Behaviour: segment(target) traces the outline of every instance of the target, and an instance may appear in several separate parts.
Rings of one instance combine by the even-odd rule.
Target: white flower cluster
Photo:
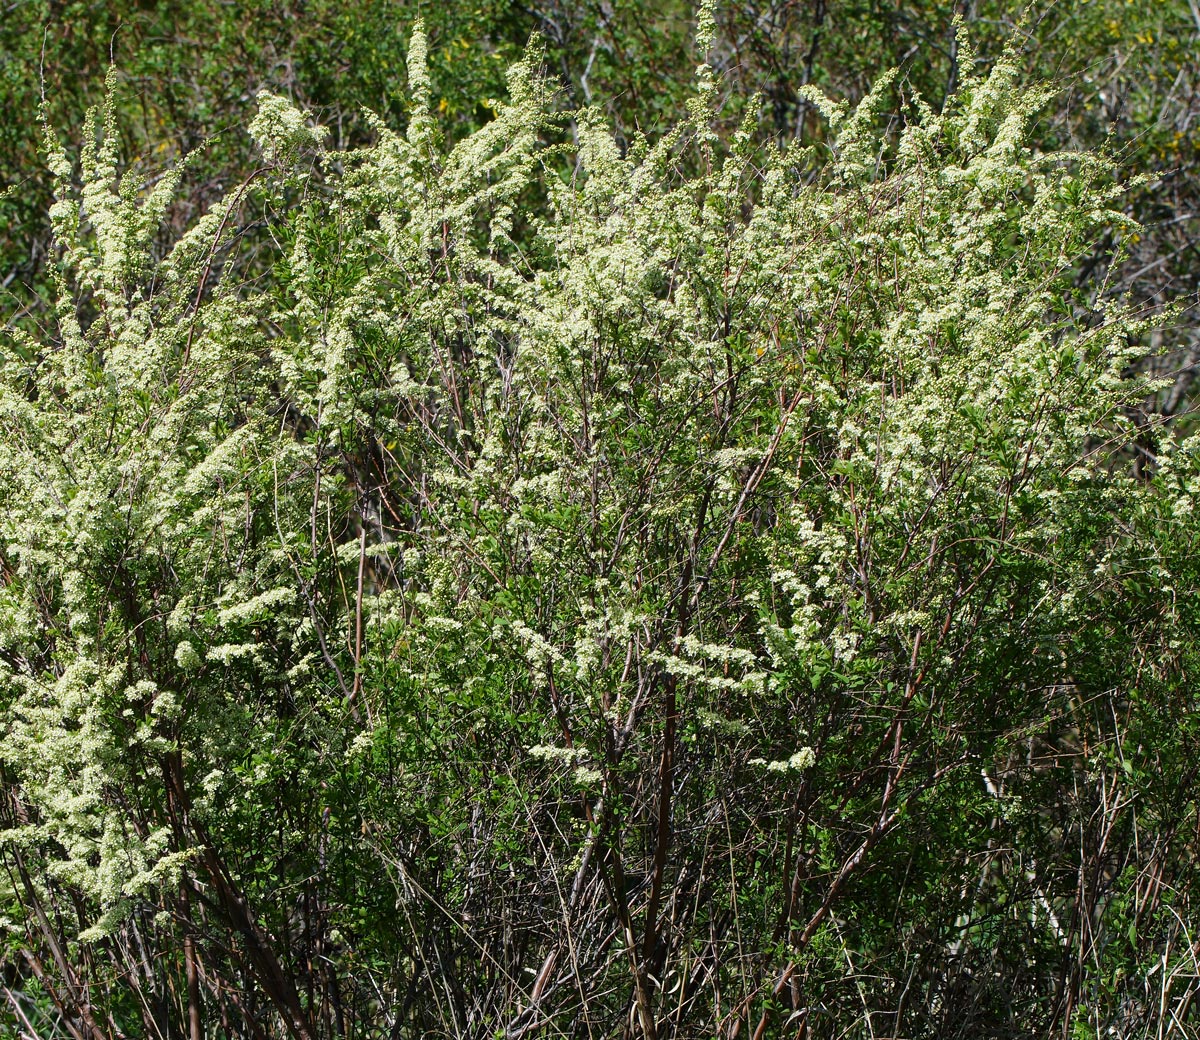
[[[748,765],[759,767],[771,773],[782,774],[801,772],[813,766],[816,761],[816,755],[814,749],[810,747],[803,747],[786,759],[768,761],[760,757],[750,759]]]
[[[264,90],[257,93],[258,112],[247,129],[268,162],[286,162],[294,160],[306,149],[315,149],[321,146],[328,134],[328,129],[315,125],[288,99]]]

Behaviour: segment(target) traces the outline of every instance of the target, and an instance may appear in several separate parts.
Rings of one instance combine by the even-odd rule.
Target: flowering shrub
[[[1121,191],[1102,155],[1035,153],[1025,135],[1052,94],[1020,85],[1015,51],[978,77],[964,36],[957,91],[938,114],[918,100],[896,139],[880,132],[888,79],[853,110],[811,94],[830,124],[828,156],[799,144],[764,151],[750,121],[726,148],[713,133],[714,75],[704,63],[685,119],[658,140],[636,137],[623,153],[595,111],[576,114],[577,143],[563,144],[533,52],[513,69],[494,121],[447,150],[432,113],[420,30],[411,44],[411,121],[364,150],[322,153],[323,133],[281,97],[260,96],[261,169],[167,250],[156,233],[177,178],[148,191],[119,174],[113,120],[90,126],[79,172],[51,145],[61,270],[54,332],[11,336],[0,369],[4,835],[8,964],[32,998],[12,996],[14,1014],[55,1016],[74,1036],[507,1036],[1024,1035],[1184,1028],[1194,1019],[1189,780],[1195,742],[1188,689],[1195,570],[1186,521],[1197,477],[1195,444],[1161,435],[1150,467],[1128,464],[1150,434],[1129,417],[1155,385],[1132,375],[1150,321],[1077,274],[1077,258],[1134,230],[1114,204]],[[268,214],[280,249],[269,277],[237,261],[239,214],[250,205]]]

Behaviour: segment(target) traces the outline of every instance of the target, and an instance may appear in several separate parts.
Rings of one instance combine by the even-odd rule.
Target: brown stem
[[[204,1040],[201,1016],[201,1000],[196,948],[191,921],[189,885],[186,876],[180,887],[181,906],[185,920],[185,931],[183,940],[187,994],[189,1040]]]

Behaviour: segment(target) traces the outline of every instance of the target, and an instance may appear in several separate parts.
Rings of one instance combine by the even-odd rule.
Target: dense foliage
[[[1010,42],[985,72],[959,27],[947,89],[922,99],[920,75],[886,74],[853,106],[809,86],[753,105],[720,75],[729,24],[703,7],[697,31],[701,64],[653,134],[555,92],[553,74],[580,75],[567,34],[530,47],[479,109],[442,102],[423,27],[406,43],[407,93],[332,129],[279,93],[259,92],[237,180],[212,180],[203,153],[154,178],[122,155],[123,82],[114,70],[75,157],[44,122],[53,243],[0,351],[0,757],[4,1028],[28,1039],[397,1037],[1188,1037],[1200,1026],[1197,891],[1197,494],[1200,440],[1151,404],[1184,410],[1187,383],[1156,378],[1152,348],[1188,344],[1166,314],[1125,293],[1149,235],[1128,213],[1152,184],[1123,182],[1123,156],[1083,149],[1053,90],[1027,84],[1031,47]],[[594,43],[584,75],[648,67]],[[660,59],[678,45],[666,10]],[[190,172],[207,186],[181,209]]]

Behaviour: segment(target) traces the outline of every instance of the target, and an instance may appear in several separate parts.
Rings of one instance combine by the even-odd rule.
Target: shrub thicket
[[[580,109],[565,127],[533,51],[513,68],[494,118],[450,147],[442,141],[419,29],[409,49],[410,118],[403,134],[372,116],[372,145],[326,152],[327,135],[285,98],[263,93],[251,128],[260,159],[246,180],[169,245],[161,232],[182,172],[150,186],[120,168],[113,97],[89,125],[77,169],[49,133],[58,288],[40,332],[10,328],[0,363],[0,590],[5,966],[10,1028],[31,1037],[202,1037],[1185,1036],[1195,1029],[1196,721],[1188,677],[1195,658],[1197,441],[1145,420],[1140,406],[1157,385],[1137,373],[1152,324],[1083,263],[1101,254],[1110,272],[1136,234],[1108,157],[1029,148],[1030,129],[1054,94],[1023,86],[1015,48],[981,76],[961,34],[955,88],[939,111],[915,98],[898,133],[887,129],[888,76],[855,108],[805,94],[830,127],[818,144],[763,148],[752,116],[729,139],[717,133],[718,81],[706,61],[674,130],[616,141],[599,111]],[[700,52],[716,29],[702,10]]]

